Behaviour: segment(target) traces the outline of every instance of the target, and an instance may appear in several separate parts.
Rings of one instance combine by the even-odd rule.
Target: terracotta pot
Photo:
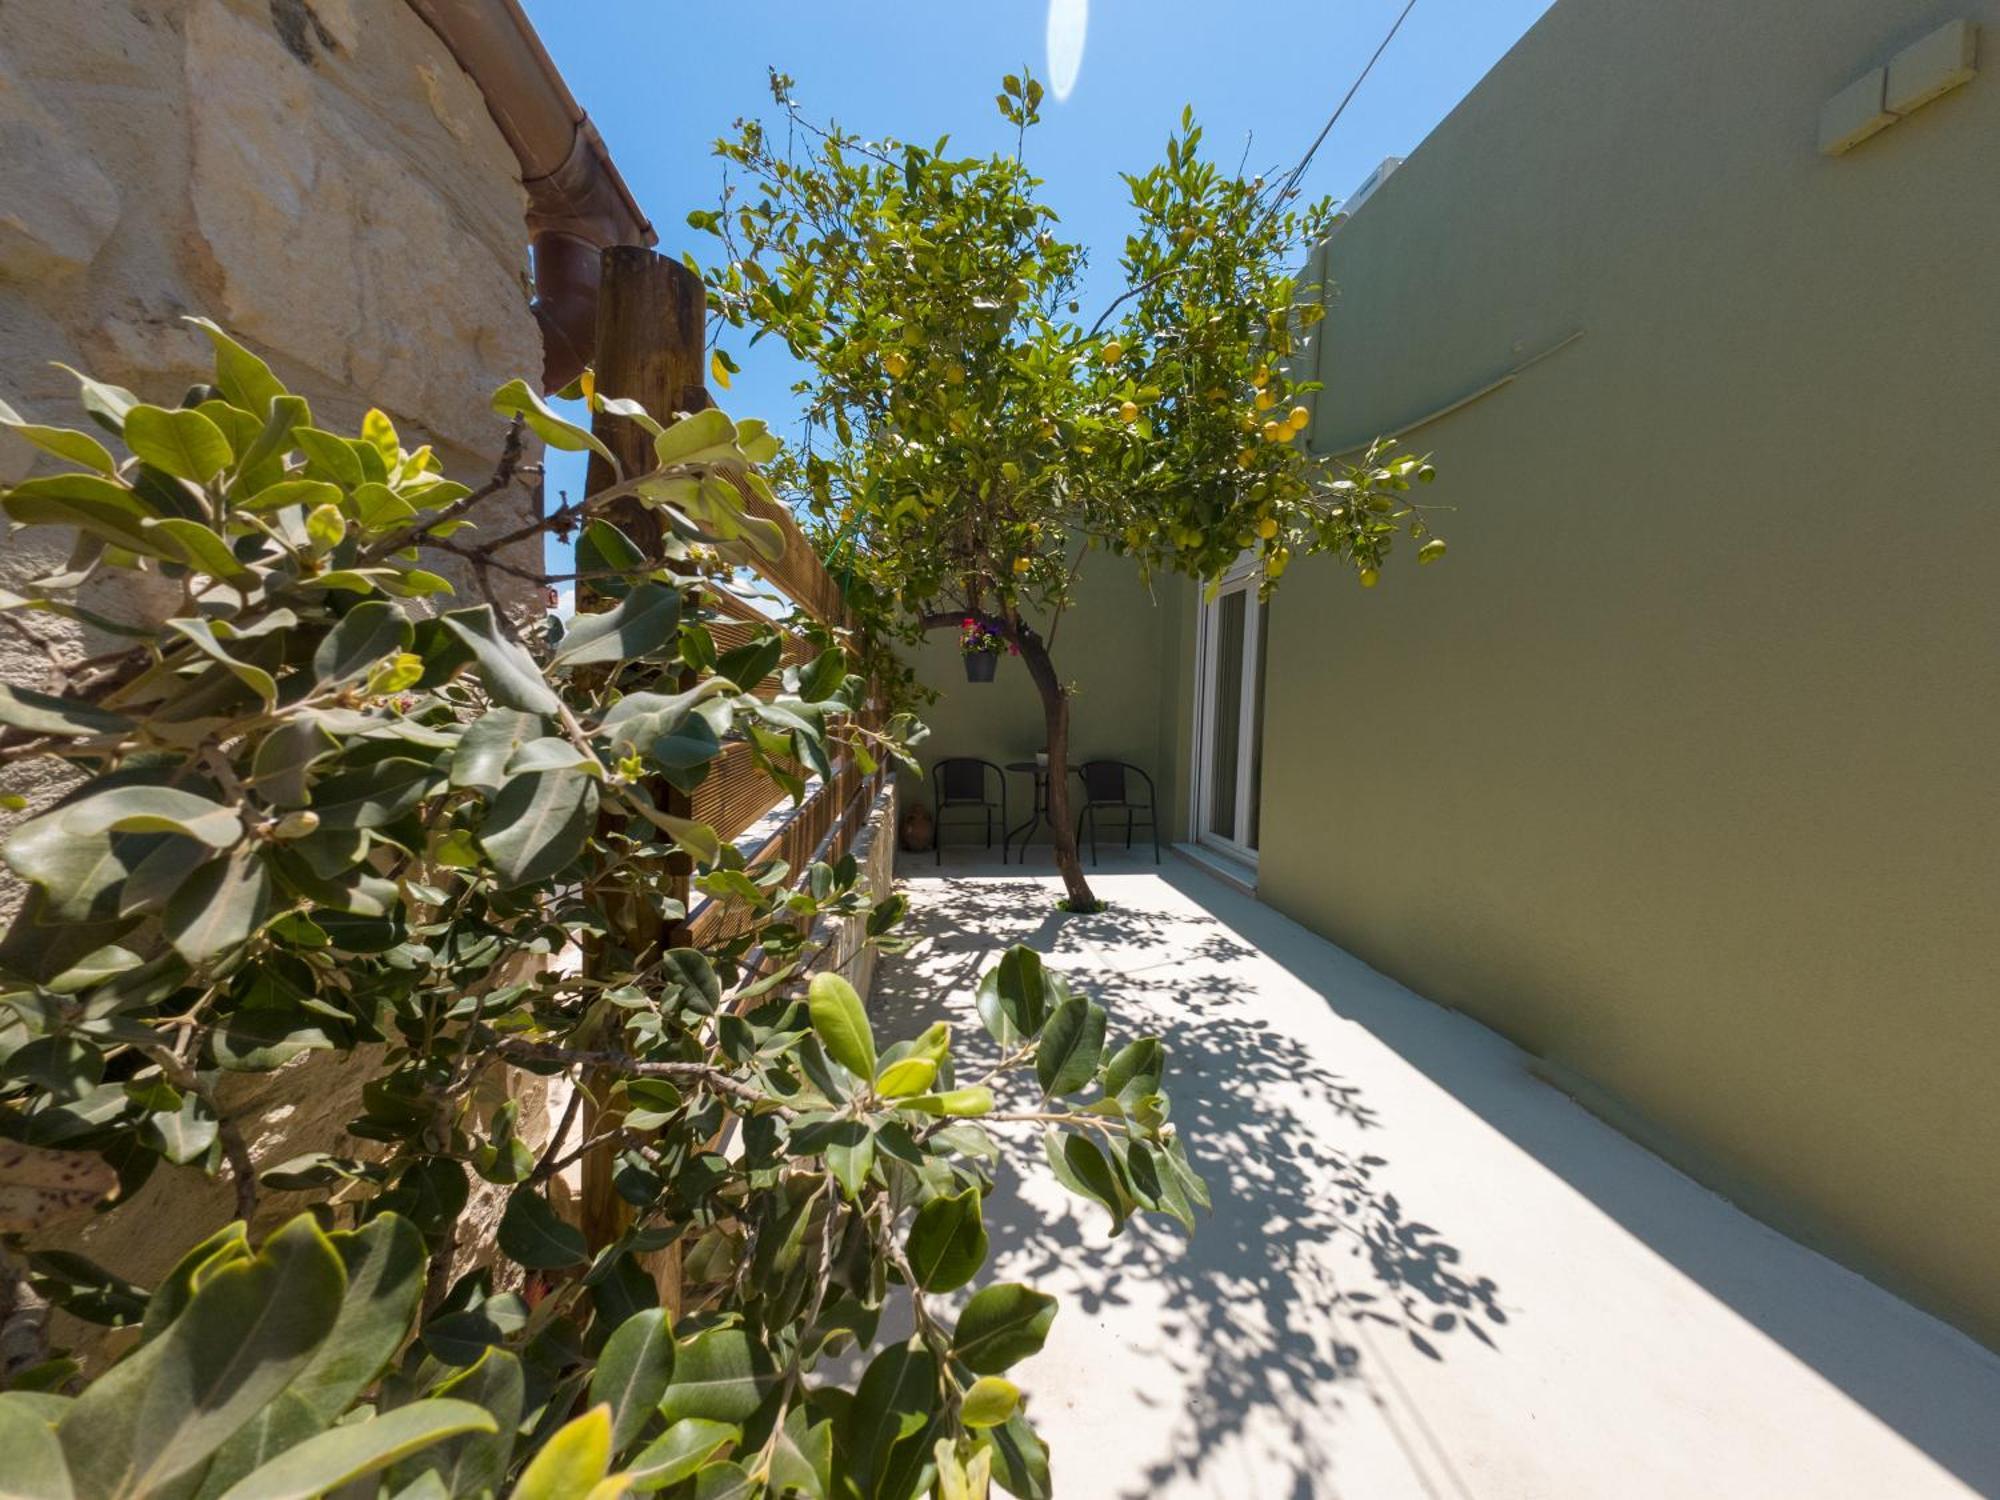
[[[998,662],[998,653],[984,652],[964,653],[963,659],[968,682],[989,683],[994,680]]]
[[[932,846],[935,831],[933,815],[928,806],[921,802],[915,802],[906,811],[901,821],[901,846],[905,851],[918,852],[929,850]]]

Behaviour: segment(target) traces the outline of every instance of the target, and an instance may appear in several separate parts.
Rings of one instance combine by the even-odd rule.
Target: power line
[[[1418,0],[1407,0],[1400,13],[1297,165],[1285,177],[1273,201],[1271,212],[1275,212],[1291,195],[1323,143],[1389,46],[1414,8]]]

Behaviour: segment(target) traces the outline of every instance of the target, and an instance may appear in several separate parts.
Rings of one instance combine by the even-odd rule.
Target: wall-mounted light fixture
[[[1841,155],[1945,93],[1973,79],[1977,69],[1978,25],[1968,19],[1951,22],[1903,49],[1882,66],[1875,67],[1844,88],[1823,106],[1819,122],[1819,146],[1824,155]]]

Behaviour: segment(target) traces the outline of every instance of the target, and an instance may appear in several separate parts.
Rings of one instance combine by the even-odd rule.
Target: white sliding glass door
[[[1199,629],[1192,821],[1197,841],[1254,864],[1258,845],[1258,806],[1261,776],[1261,724],[1265,683],[1264,646],[1267,606],[1257,600],[1257,574],[1232,577],[1213,599],[1202,604]]]

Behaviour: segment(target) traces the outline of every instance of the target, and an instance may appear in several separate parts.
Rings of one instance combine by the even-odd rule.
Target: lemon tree
[[[1214,581],[1250,552],[1269,590],[1299,554],[1333,553],[1369,588],[1399,538],[1430,562],[1444,551],[1408,490],[1432,474],[1424,460],[1378,443],[1349,462],[1310,455],[1301,440],[1315,383],[1294,377],[1290,360],[1323,308],[1318,288],[1297,285],[1292,267],[1332,226],[1329,203],[1297,204],[1286,187],[1223,170],[1203,154],[1203,130],[1185,110],[1159,164],[1126,179],[1135,219],[1120,258],[1126,289],[1092,322],[1078,300],[1085,248],[1064,238],[1020,152],[976,158],[896,139],[870,140],[804,118],[785,75],[771,77],[782,124],[747,121],[717,148],[727,167],[720,205],[689,216],[721,246],[706,275],[723,325],[779,338],[801,363],[807,441],[776,478],[805,514],[871,631],[907,641],[975,616],[1017,648],[1045,706],[1057,859],[1073,906],[1095,905],[1074,850],[1068,803],[1069,696],[1049,648],[1090,551],[1125,557],[1147,578],[1164,571]],[[1023,141],[1040,116],[1041,84],[1008,75],[996,103]]]

